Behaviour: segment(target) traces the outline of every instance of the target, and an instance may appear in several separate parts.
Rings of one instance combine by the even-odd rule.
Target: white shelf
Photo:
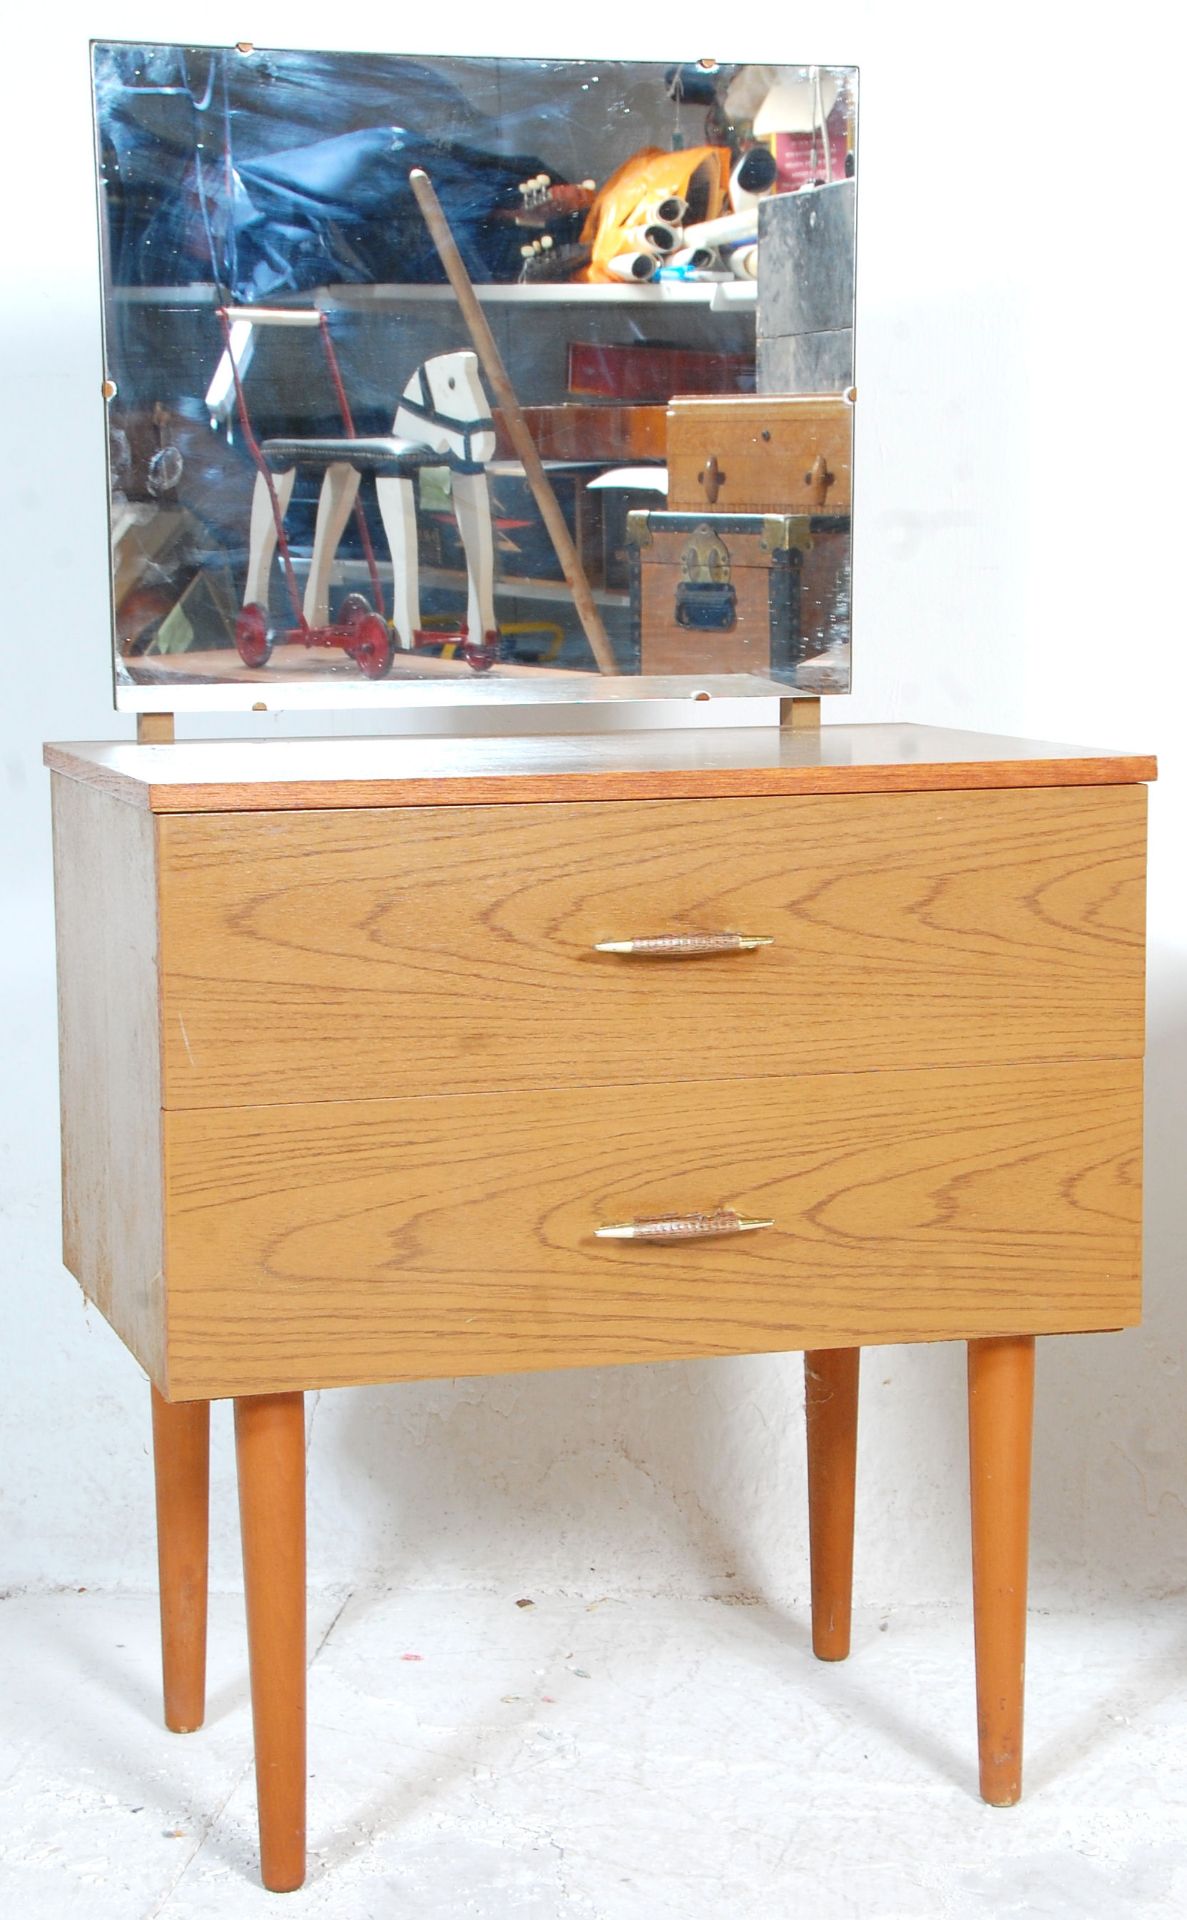
[[[702,283],[672,281],[641,284],[591,284],[579,283],[487,284],[474,287],[479,299],[486,305],[569,306],[699,306],[721,311],[754,308],[757,300],[757,282],[741,281]],[[359,309],[422,303],[452,303],[455,297],[450,287],[432,284],[386,285],[342,286],[319,289],[312,297],[315,304],[326,309]]]
[[[195,282],[172,286],[111,286],[105,290],[105,298],[110,298],[116,305],[143,306],[215,306],[218,290],[213,283]]]
[[[749,312],[756,308],[757,282],[743,280],[716,283],[656,282],[637,285],[566,283],[477,285],[475,290],[484,305],[653,307],[696,306],[719,312]],[[314,306],[325,311],[360,311],[418,304],[453,304],[455,297],[449,285],[388,283],[376,285],[341,285],[314,289],[290,302],[295,306]],[[176,287],[115,287],[111,292],[116,303],[135,306],[214,306],[218,291],[212,283],[193,283]],[[273,299],[268,305],[291,304]]]

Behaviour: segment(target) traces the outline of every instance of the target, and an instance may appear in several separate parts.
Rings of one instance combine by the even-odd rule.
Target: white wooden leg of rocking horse
[[[258,604],[266,609],[269,602],[270,577],[277,546],[277,531],[268,484],[263,474],[257,474],[252,501],[249,542],[249,557],[244,598],[244,605]],[[282,521],[292,496],[296,475],[295,467],[271,475],[280,514]]]
[[[304,616],[311,627],[328,626],[330,573],[338,546],[353,508],[360,484],[360,473],[346,462],[334,462],[326,468],[319,497],[310,569],[304,601]]]
[[[486,472],[462,473],[455,471],[452,476],[453,503],[467,562],[468,586],[467,624],[470,643],[480,645],[495,631],[493,530]]]
[[[415,634],[420,625],[418,550],[415,504],[415,480],[404,476],[378,475],[375,483],[377,501],[393,566],[392,615],[396,645],[404,651],[415,648]]]

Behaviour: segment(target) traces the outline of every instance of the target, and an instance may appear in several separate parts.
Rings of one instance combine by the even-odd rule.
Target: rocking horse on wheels
[[[500,648],[493,594],[493,536],[486,469],[495,451],[495,434],[473,352],[460,351],[429,358],[416,369],[403,392],[390,436],[369,438],[356,435],[325,315],[311,311],[225,308],[219,310],[242,430],[257,473],[252,505],[246,587],[235,631],[237,650],[248,667],[263,668],[277,642],[341,648],[367,677],[377,679],[389,673],[396,652],[455,642],[460,657],[477,672],[493,666]],[[232,325],[243,323],[317,327],[345,429],[342,438],[255,439],[233,344]],[[415,488],[420,469],[448,466],[453,502],[466,559],[468,600],[465,620],[453,631],[421,626]],[[310,568],[302,600],[284,522],[299,467],[322,472]],[[345,598],[334,621],[329,620],[330,577],[337,548],[352,512],[358,525],[374,601],[354,592]],[[358,495],[364,474],[371,475],[393,566],[393,611],[388,621],[378,568]],[[279,551],[295,625],[276,632],[267,609],[272,560]]]

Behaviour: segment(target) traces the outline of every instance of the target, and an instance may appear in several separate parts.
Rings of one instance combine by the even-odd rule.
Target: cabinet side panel
[[[58,776],[52,782],[57,943],[62,1137],[63,1259],[82,1287],[159,1386],[164,1387],[164,1310],[155,829],[153,817],[78,782]]]

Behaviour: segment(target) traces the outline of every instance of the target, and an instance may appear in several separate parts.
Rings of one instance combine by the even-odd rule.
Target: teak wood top
[[[826,726],[818,730],[745,728],[489,739],[397,738],[190,742],[172,744],[70,743],[47,745],[44,760],[56,773],[105,790],[131,805],[162,813],[179,813],[594,800],[676,799],[722,796],[795,795],[1128,784],[1156,778],[1154,757],[904,724]]]

